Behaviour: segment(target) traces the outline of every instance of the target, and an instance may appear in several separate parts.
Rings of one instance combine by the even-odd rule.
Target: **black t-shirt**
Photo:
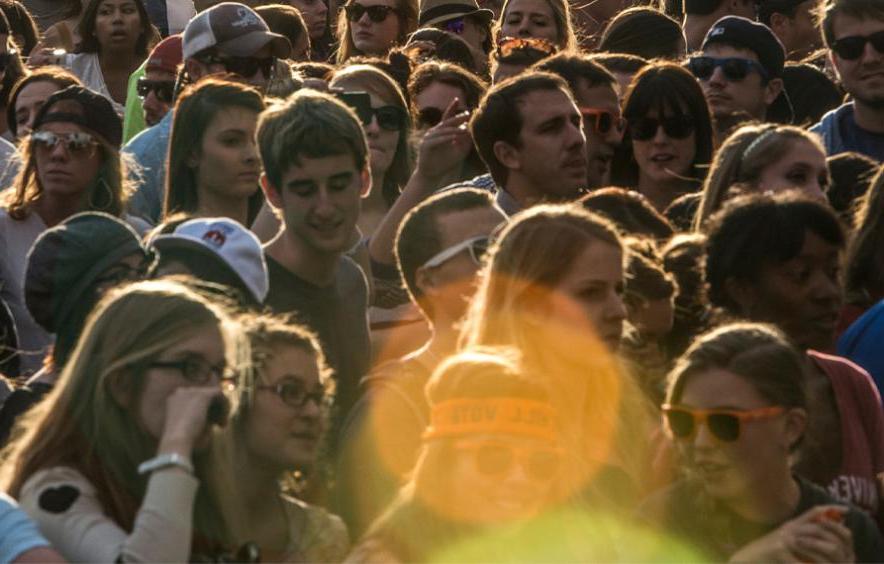
[[[341,422],[357,399],[359,381],[369,371],[371,351],[367,314],[368,292],[364,274],[354,261],[346,257],[341,257],[335,282],[327,287],[318,287],[299,277],[268,255],[269,290],[265,303],[275,313],[294,313],[297,320],[305,325],[318,335],[325,355],[334,373],[337,390],[331,436],[332,448],[336,445]]]
[[[647,501],[641,508],[642,516],[668,532],[684,539],[707,552],[712,557],[719,560],[726,560],[741,548],[776,529],[780,525],[768,525],[751,522],[718,504],[703,493],[699,484],[686,481],[680,481]],[[869,515],[850,505],[843,524],[852,532],[856,562],[881,562],[884,558],[884,539]],[[796,475],[800,488],[800,497],[798,505],[788,520],[794,519],[814,507],[827,504],[845,505],[832,497],[823,489]]]

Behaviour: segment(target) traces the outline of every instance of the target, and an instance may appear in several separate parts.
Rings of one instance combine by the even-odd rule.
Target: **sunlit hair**
[[[342,88],[348,91],[363,91],[378,96],[384,103],[401,108],[406,114],[405,126],[400,130],[394,157],[385,175],[381,189],[387,204],[392,205],[411,175],[412,158],[409,143],[412,127],[411,114],[402,91],[395,81],[386,73],[370,65],[364,64],[348,65],[336,72],[329,83],[331,87]]]
[[[417,23],[419,12],[418,0],[396,0],[395,8],[399,11],[387,17],[397,17],[399,21],[399,33],[395,42],[391,47],[405,44],[409,35],[417,29]],[[339,46],[335,58],[337,64],[342,64],[352,57],[365,54],[356,48],[351,31],[351,23],[342,4],[338,17],[336,34],[339,40]],[[350,4],[356,0],[349,0]]]
[[[867,193],[862,197],[854,220],[855,230],[848,246],[845,258],[845,288],[848,302],[871,307],[884,291],[884,259],[884,208],[884,167],[881,167],[875,177]]]
[[[83,11],[78,28],[81,40],[76,53],[100,53],[101,47],[96,32],[96,20],[100,6],[104,0],[90,0]],[[143,0],[133,0],[140,17],[140,31],[135,46],[134,57],[140,60],[146,59],[152,46],[159,41],[160,37],[159,31],[152,25],[146,9]]]
[[[192,161],[200,156],[207,128],[219,113],[230,108],[241,108],[255,112],[256,116],[266,107],[260,94],[255,88],[240,83],[217,78],[206,78],[185,89],[176,102],[167,155],[168,169],[166,176],[163,217],[167,218],[176,213],[182,212],[192,214],[199,208],[198,179],[199,172]],[[257,206],[251,200],[260,200],[262,195],[256,183],[254,195],[250,197],[250,206]]]
[[[429,60],[416,67],[409,80],[408,88],[410,101],[414,105],[417,96],[432,84],[437,82],[460,89],[464,94],[465,99],[461,101],[466,109],[473,109],[477,107],[481,98],[488,86],[483,80],[471,72],[453,63],[443,61]]]
[[[457,455],[452,438],[438,438],[425,441],[410,478],[388,510],[368,531],[366,538],[377,538],[395,549],[397,557],[404,561],[422,561],[430,559],[435,551],[443,549],[476,529],[477,523],[472,511],[474,507],[469,500],[453,497],[452,462]],[[517,349],[506,347],[478,347],[465,350],[446,359],[436,368],[425,389],[431,407],[447,400],[509,398],[548,402],[546,390],[537,378],[526,373]],[[483,523],[482,525],[502,525],[505,523]]]
[[[334,395],[335,384],[318,339],[309,329],[292,321],[287,317],[262,314],[258,315],[245,315],[237,319],[245,339],[236,364],[240,367],[235,394],[235,409],[231,416],[231,422],[220,434],[213,450],[213,460],[225,467],[236,468],[238,463],[256,463],[248,458],[249,449],[245,448],[245,430],[250,418],[262,416],[253,410],[257,386],[264,381],[267,362],[281,349],[296,348],[308,354],[317,366],[320,380],[325,390],[324,408],[330,406]],[[212,489],[231,532],[236,538],[234,543],[235,547],[250,540],[246,535],[250,528],[243,520],[250,500],[243,499],[238,492],[224,490],[224,482],[216,479],[220,476],[214,473],[210,478]],[[304,469],[291,468],[279,477],[279,491],[291,494],[295,492],[297,487],[295,471]],[[322,427],[327,428],[327,420]]]
[[[52,83],[60,90],[73,85],[82,85],[81,81],[77,77],[67,70],[56,66],[46,66],[35,69],[22,77],[15,83],[10,92],[6,109],[7,125],[14,136],[18,137],[18,129],[19,125],[16,115],[16,104],[19,95],[24,88],[33,83],[44,82]]]
[[[119,152],[118,148],[110,144],[99,135],[87,128],[78,125],[76,126],[91,134],[97,142],[102,159],[102,164],[94,180],[89,193],[83,194],[83,207],[78,211],[100,211],[119,217],[125,210],[125,206],[132,189],[132,184],[127,175],[127,158]],[[43,193],[43,188],[40,183],[33,138],[29,136],[19,145],[21,167],[13,182],[11,189],[6,193],[3,203],[11,217],[16,220],[24,220],[30,212],[30,207],[39,200]],[[55,105],[64,106],[72,102],[60,99]],[[67,111],[60,107],[58,111]]]
[[[736,323],[717,328],[699,337],[680,358],[669,375],[666,403],[678,404],[689,380],[699,374],[715,370],[722,370],[732,373],[752,386],[758,394],[772,405],[790,408],[807,408],[807,400],[804,384],[804,373],[802,357],[789,342],[786,336],[770,325],[754,323]],[[800,440],[791,446],[797,446]]]
[[[576,326],[573,322],[552,317],[547,313],[554,301],[568,298],[556,293],[556,288],[588,245],[599,244],[609,245],[623,253],[623,245],[612,223],[575,205],[539,205],[514,217],[491,249],[480,283],[462,330],[463,346],[514,346],[522,352],[530,372],[543,378],[553,404],[562,417],[564,434],[573,457],[573,475],[563,478],[561,488],[582,488],[600,466],[609,462],[622,466],[640,465],[646,437],[636,435],[646,422],[644,401],[636,384],[631,378],[623,377],[611,354],[598,338],[589,320]],[[630,468],[629,473],[636,477],[637,468]]]
[[[703,230],[708,218],[717,211],[728,197],[729,190],[737,184],[747,188],[756,188],[762,174],[765,169],[785,156],[796,141],[803,140],[812,144],[825,154],[819,136],[795,126],[771,124],[756,124],[741,127],[725,140],[719,149],[713,161],[704,185],[699,207],[694,220],[694,229],[698,231]]]
[[[579,46],[578,39],[574,30],[569,3],[567,0],[546,0],[550,8],[553,15],[553,22],[556,28],[557,36],[555,43],[559,50],[577,50]],[[509,7],[513,0],[504,0],[499,17],[492,27],[493,36],[498,41],[502,40],[501,33],[501,29],[507,15]]]
[[[138,465],[156,455],[157,439],[148,435],[136,415],[148,364],[168,349],[196,335],[217,329],[225,342],[226,354],[231,355],[235,344],[227,314],[183,284],[169,281],[137,282],[110,292],[99,304],[89,318],[79,341],[54,388],[45,399],[24,416],[4,454],[0,480],[3,490],[18,498],[24,483],[38,471],[58,466],[69,466],[81,473],[95,488],[104,513],[126,531],[132,530],[135,518],[145,494],[149,476],[137,472]],[[199,489],[195,511],[196,532],[210,536],[221,534],[222,524],[211,508],[204,489]],[[124,406],[115,396],[113,390],[122,391],[129,399]],[[198,455],[194,460],[200,476],[207,469]]]

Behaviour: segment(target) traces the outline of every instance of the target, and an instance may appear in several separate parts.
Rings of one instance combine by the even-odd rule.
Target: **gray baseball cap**
[[[286,37],[272,32],[262,18],[252,9],[242,4],[234,2],[222,2],[198,14],[186,26],[183,37],[183,56],[186,61],[206,49],[214,48],[225,54],[236,57],[248,57],[267,45],[271,46],[273,55],[279,58],[288,58],[291,52],[291,45]]]

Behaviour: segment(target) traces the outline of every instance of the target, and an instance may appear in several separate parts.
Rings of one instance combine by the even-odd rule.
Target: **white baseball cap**
[[[259,240],[253,233],[232,219],[220,217],[192,219],[184,222],[177,227],[173,233],[161,235],[154,238],[152,245],[162,253],[164,249],[177,249],[194,250],[198,252],[209,252],[220,259],[234,272],[258,303],[263,303],[267,295],[269,287],[268,271],[264,253]]]

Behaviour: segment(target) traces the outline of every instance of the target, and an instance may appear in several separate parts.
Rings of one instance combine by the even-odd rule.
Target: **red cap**
[[[147,60],[146,71],[157,70],[173,73],[177,73],[178,67],[182,62],[182,37],[179,33],[178,35],[172,35],[164,39],[154,47]]]

